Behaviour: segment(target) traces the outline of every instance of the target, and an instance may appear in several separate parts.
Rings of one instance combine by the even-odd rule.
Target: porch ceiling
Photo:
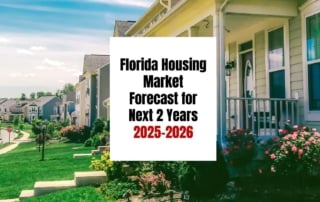
[[[244,30],[262,23],[262,22],[274,20],[279,19],[279,17],[266,16],[258,15],[238,14],[226,14],[225,17],[225,28],[227,32],[227,33],[232,34],[239,31]]]
[[[229,1],[225,9],[225,13],[243,14],[258,15],[284,17],[293,17],[297,15],[298,13],[298,1],[296,0],[231,0],[233,1]]]

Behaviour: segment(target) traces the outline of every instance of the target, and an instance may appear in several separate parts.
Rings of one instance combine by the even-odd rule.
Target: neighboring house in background
[[[93,123],[98,116],[98,106],[103,105],[99,103],[99,92],[103,92],[106,87],[104,86],[99,86],[100,80],[102,84],[104,79],[99,79],[99,73],[105,74],[103,68],[110,63],[109,55],[85,55],[84,57],[83,70],[83,74],[80,76],[78,85],[76,83],[76,111],[74,115],[77,124],[81,125],[92,126]],[[98,70],[101,68],[103,70]]]
[[[303,124],[320,129],[320,30],[320,0],[267,0],[253,1],[239,0],[235,1],[217,0],[188,1],[184,0],[170,0],[168,1],[156,1],[136,23],[126,32],[125,36],[148,36],[152,37],[167,36],[215,36],[217,45],[218,119],[218,133],[222,137],[228,129],[239,128],[245,128],[259,135],[276,134],[278,129],[290,118],[292,124]]]
[[[98,96],[97,110],[97,114],[99,118],[103,118],[107,120],[111,119],[110,118],[109,114],[109,110],[106,110],[106,109],[103,103],[104,103],[105,100],[109,100],[110,94],[110,64],[109,64],[97,69],[97,82],[99,87],[98,90],[97,94]]]
[[[14,99],[6,99],[5,101],[0,104],[0,115],[2,119],[2,121],[6,121],[4,122],[10,121],[11,114],[10,109],[10,108],[16,105],[17,101]]]
[[[127,35],[125,34],[128,29],[136,22],[134,21],[128,21],[116,20],[115,23],[113,36],[116,37],[123,37]]]
[[[106,119],[106,120],[110,120],[110,66],[108,63],[108,65],[102,68],[100,68],[100,86],[103,86],[103,88],[100,88],[99,97],[98,95],[99,99],[98,111],[99,117],[102,117]],[[116,37],[123,37],[127,36],[126,33],[130,28],[130,27],[134,25],[136,21],[130,21],[116,20],[115,23],[113,36]]]
[[[59,98],[55,96],[44,96],[32,101],[31,102],[28,106],[27,120],[30,122],[35,119],[51,120],[53,115],[54,115],[58,112],[55,109],[56,106],[59,101]]]
[[[61,102],[59,106],[60,118],[58,118],[62,121],[67,121],[67,119],[70,123],[74,124],[74,121],[72,117],[72,114],[75,110],[76,92],[74,91],[70,91],[68,92],[62,96],[62,98]]]
[[[10,113],[11,113],[9,117],[9,121],[13,121],[15,117],[16,116],[17,116],[21,119],[19,120],[25,121],[27,116],[28,110],[28,103],[29,105],[30,101],[24,101],[16,100],[16,104],[12,105],[10,108]]]

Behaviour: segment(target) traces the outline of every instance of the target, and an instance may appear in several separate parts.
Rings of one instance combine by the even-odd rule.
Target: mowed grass
[[[45,150],[45,161],[40,161],[41,157],[41,153],[34,142],[20,144],[20,145],[14,150],[0,156],[0,199],[17,198],[22,190],[27,189],[33,189],[34,184],[36,181],[59,180],[69,180],[73,179],[74,173],[76,171],[89,171],[90,169],[91,158],[90,157],[74,159],[73,156],[74,153],[89,153],[92,148],[87,147],[83,147],[83,144],[67,143],[61,143],[46,145]]]
[[[103,196],[96,188],[92,187],[80,187],[82,188],[77,188],[71,189],[55,192],[40,196],[28,199],[22,200],[20,201],[23,202],[74,202],[115,202],[112,200],[108,200],[103,197]]]

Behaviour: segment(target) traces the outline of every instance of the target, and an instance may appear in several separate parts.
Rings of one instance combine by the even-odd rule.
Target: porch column
[[[224,15],[223,10],[226,5],[228,1],[229,0],[225,0],[218,8],[216,14],[216,23],[217,57],[217,98],[218,96],[217,103],[217,131],[218,133],[217,140],[220,145],[223,145],[223,138],[226,133],[226,126],[225,122],[226,118],[226,95],[225,72],[225,48],[224,25]]]

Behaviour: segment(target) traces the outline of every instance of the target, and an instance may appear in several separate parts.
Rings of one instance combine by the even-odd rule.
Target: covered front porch
[[[298,10],[303,1],[289,1],[291,0],[278,1],[274,0],[270,1],[262,0],[250,2],[244,0],[232,1],[218,1],[219,8],[216,16],[217,20],[217,40],[219,45],[218,50],[218,75],[220,75],[220,90],[218,107],[218,111],[220,120],[219,125],[221,137],[229,131],[237,129],[244,129],[258,136],[268,136],[277,135],[279,129],[284,127],[285,123],[289,121],[291,125],[301,124],[303,117],[303,90],[302,85],[297,85],[296,80],[298,75],[294,72],[301,67],[293,56],[299,53],[296,49],[298,41],[302,39],[296,34],[300,28],[299,24],[300,20]]]

